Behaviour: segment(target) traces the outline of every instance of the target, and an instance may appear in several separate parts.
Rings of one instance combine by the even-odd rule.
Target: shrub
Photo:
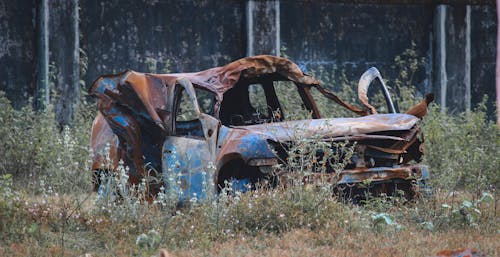
[[[317,159],[310,149],[324,148],[324,153],[337,161],[336,170],[343,168],[344,162],[352,153],[352,147],[342,143],[337,145],[346,155],[342,156],[318,139],[302,140],[289,148],[291,158],[279,168],[292,173],[285,186],[273,189],[257,186],[256,190],[243,194],[228,187],[217,197],[209,197],[205,202],[193,201],[182,207],[177,206],[177,195],[166,187],[151,204],[144,201],[145,184],[133,188],[127,184],[126,167],[120,167],[117,173],[103,177],[105,187],[103,195],[90,194],[91,180],[89,169],[90,152],[88,148],[91,124],[96,108],[82,102],[73,126],[60,130],[57,126],[50,105],[46,110],[36,111],[29,107],[14,111],[4,93],[0,93],[0,201],[0,255],[25,255],[50,256],[61,253],[73,256],[91,253],[95,255],[150,256],[160,247],[175,251],[190,251],[188,255],[219,255],[224,243],[231,242],[237,245],[232,255],[241,255],[242,246],[260,252],[274,246],[268,241],[273,238],[286,238],[287,233],[294,230],[304,234],[315,248],[364,249],[364,253],[373,253],[372,245],[393,245],[403,245],[401,254],[410,249],[423,255],[421,245],[410,242],[416,237],[426,242],[462,234],[496,235],[498,231],[496,196],[493,192],[498,187],[500,162],[500,133],[498,127],[487,119],[484,108],[455,116],[445,115],[434,104],[422,123],[426,144],[425,162],[431,166],[431,185],[436,193],[432,196],[409,203],[398,197],[368,198],[362,206],[343,203],[332,194],[331,184],[321,180],[311,184],[304,184],[301,178],[315,172],[322,172],[322,161]],[[397,98],[403,111],[420,98],[412,85],[412,75],[421,63],[411,50],[395,61],[402,74],[393,84]],[[348,102],[356,102],[355,83],[341,76],[339,95]],[[327,116],[347,116],[345,112],[330,108],[332,103],[327,100],[318,102],[321,108],[327,109]],[[283,106],[294,106],[296,99],[287,96],[285,89],[282,94],[290,101]],[[308,117],[302,110],[295,110],[290,117]],[[331,73],[319,69],[325,80],[333,81]],[[491,243],[488,254],[495,256],[497,243]],[[21,243],[24,248],[18,251],[15,243]]]
[[[29,105],[19,110],[14,110],[4,93],[0,91],[0,138],[0,174],[12,174],[15,179],[15,183],[35,186],[31,189],[38,190],[35,185],[38,180],[50,181],[51,186],[57,187],[64,192],[72,192],[76,189],[85,190],[90,186],[89,166],[90,154],[89,147],[90,129],[91,123],[84,108],[89,106],[83,106],[81,113],[77,114],[73,127],[64,127],[62,131],[58,128],[54,113],[51,106],[41,111],[36,111]]]
[[[484,190],[495,190],[499,185],[500,158],[497,156],[500,151],[500,130],[496,124],[487,118],[484,106],[468,113],[464,113],[454,116],[448,115],[440,111],[437,105],[433,105],[424,120],[423,125],[424,136],[426,141],[426,151],[425,160],[429,165],[431,169],[432,184],[437,188],[444,190],[466,190],[474,193],[478,198]]]

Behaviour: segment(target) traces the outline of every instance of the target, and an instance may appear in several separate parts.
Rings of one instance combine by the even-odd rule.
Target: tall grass
[[[82,102],[80,109],[76,116],[73,126],[60,129],[57,124],[52,106],[48,106],[45,111],[35,111],[30,104],[19,110],[14,110],[4,93],[0,91],[0,139],[0,174],[11,174],[16,178],[15,182],[38,192],[38,184],[34,182],[45,181],[63,192],[85,191],[90,185],[88,173],[90,157],[89,144],[92,116],[96,114],[95,107]]]
[[[494,122],[487,119],[486,111],[483,105],[469,113],[463,113],[455,116],[447,115],[440,111],[438,105],[433,105],[428,115],[424,118],[423,129],[426,142],[426,149],[425,162],[429,164],[432,170],[432,183],[437,188],[448,191],[465,190],[471,193],[476,197],[480,197],[481,193],[485,191],[495,191],[500,185],[500,160],[499,156],[500,150],[500,130]]]
[[[393,255],[428,256],[443,248],[464,247],[477,247],[488,256],[498,256],[498,201],[500,130],[486,117],[484,108],[455,116],[444,115],[437,106],[432,106],[422,123],[426,148],[425,163],[430,165],[432,196],[408,204],[404,198],[394,197],[368,199],[364,205],[352,205],[338,200],[331,192],[331,185],[324,181],[307,185],[301,180],[290,180],[286,187],[271,189],[263,186],[246,193],[235,192],[229,187],[217,197],[213,195],[203,202],[193,201],[181,208],[177,204],[177,196],[166,187],[153,203],[144,202],[144,185],[132,188],[127,185],[126,168],[121,166],[117,174],[103,179],[108,187],[105,194],[97,195],[91,192],[90,153],[88,146],[92,118],[95,113],[95,106],[81,105],[73,126],[59,131],[52,110],[36,111],[29,107],[14,111],[4,94],[0,92],[0,212],[0,256],[76,256],[90,253],[96,256],[152,256],[162,247],[182,256],[287,255],[339,255],[354,256],[365,255],[382,256]],[[307,155],[307,148],[323,147],[320,139],[310,141],[304,140],[292,147],[291,154],[297,154],[280,169],[307,175],[318,166],[314,155]],[[418,65],[411,60],[411,50],[399,63],[405,70],[394,91],[403,111],[420,98],[408,81]],[[355,83],[345,80],[341,87],[344,100],[353,101]],[[342,111],[331,111],[330,116],[343,116]],[[306,118],[307,114],[297,109],[296,115]],[[333,104],[325,102],[319,102],[326,109]]]

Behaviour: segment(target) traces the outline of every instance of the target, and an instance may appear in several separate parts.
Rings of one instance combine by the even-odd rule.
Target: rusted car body
[[[370,69],[361,78],[358,90],[361,107],[343,101],[333,93],[323,88],[317,80],[303,73],[296,64],[284,58],[272,56],[256,56],[240,59],[225,66],[194,73],[154,74],[141,73],[129,70],[119,74],[100,76],[89,89],[90,94],[96,97],[99,112],[93,124],[91,146],[95,154],[92,170],[97,171],[116,169],[119,160],[123,160],[129,168],[129,182],[136,184],[151,171],[155,171],[157,176],[164,178],[160,184],[151,186],[151,194],[157,192],[160,186],[174,188],[182,201],[191,197],[204,198],[206,191],[203,186],[213,183],[219,190],[230,180],[246,185],[270,174],[273,166],[286,160],[286,152],[279,147],[300,138],[319,137],[328,142],[346,141],[352,143],[356,142],[355,153],[349,164],[340,172],[328,170],[336,179],[333,183],[341,187],[368,181],[385,184],[399,182],[409,185],[413,181],[424,180],[427,176],[427,169],[418,163],[423,153],[423,144],[418,123],[427,110],[427,105],[433,98],[429,96],[405,114],[397,113],[387,91],[385,91],[389,114],[378,114],[368,101],[367,93],[370,83],[381,76],[376,69]],[[281,81],[289,81],[290,89],[299,93],[302,102],[301,106],[311,113],[311,119],[299,120],[286,120],[274,86]],[[322,118],[311,92],[315,88],[325,97],[360,116],[355,118]],[[259,85],[263,91],[267,109],[259,114],[249,99],[250,85]],[[173,175],[181,183],[172,183],[166,178]],[[109,155],[111,161],[105,161],[105,155]]]

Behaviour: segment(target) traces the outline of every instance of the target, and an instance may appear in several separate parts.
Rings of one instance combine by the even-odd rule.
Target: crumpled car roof
[[[251,78],[269,74],[278,74],[289,80],[302,84],[309,85],[318,85],[319,81],[308,75],[304,74],[300,68],[296,64],[285,58],[267,55],[260,55],[239,59],[224,66],[212,68],[198,72],[184,73],[158,74],[141,73],[129,70],[117,75],[122,75],[121,82],[125,82],[129,76],[140,75],[145,75],[149,77],[159,79],[169,86],[174,85],[178,79],[183,78],[190,80],[193,84],[220,95],[233,87],[241,77],[247,78]],[[98,78],[89,89],[90,94],[96,91],[99,84],[104,78],[109,77],[114,75],[105,75]]]
[[[162,80],[169,85],[173,85],[177,79],[183,77],[189,79],[192,83],[204,88],[217,94],[222,94],[234,86],[241,77],[250,78],[268,74],[278,74],[289,80],[302,84],[311,85],[320,83],[316,79],[303,73],[301,69],[294,63],[287,59],[279,57],[267,55],[260,55],[258,56],[248,57],[237,60],[221,67],[217,67],[198,72],[188,73],[160,74],[151,75]]]
[[[182,78],[188,79],[194,85],[212,92],[216,95],[217,99],[222,99],[224,93],[236,85],[241,78],[251,79],[269,75],[277,75],[285,79],[304,85],[316,85],[321,92],[338,103],[355,112],[361,115],[367,115],[364,110],[341,100],[334,94],[327,91],[319,86],[319,81],[308,75],[303,73],[301,69],[293,62],[285,58],[267,55],[260,55],[239,59],[224,66],[208,69],[203,71],[188,73],[154,74],[148,73],[144,73],[128,70],[118,74],[104,75],[97,78],[89,89],[89,94],[96,96],[104,102],[108,102],[114,99],[124,103],[130,102],[132,99],[126,99],[124,92],[124,88],[130,87],[135,92],[146,109],[148,113],[155,123],[160,124],[164,121],[166,117],[162,117],[161,110],[166,110],[167,104],[166,96],[168,95],[167,88],[175,85],[178,80]]]

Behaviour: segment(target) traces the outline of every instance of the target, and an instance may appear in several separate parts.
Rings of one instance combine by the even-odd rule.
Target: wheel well
[[[228,181],[232,179],[240,179],[247,178],[253,180],[260,178],[263,176],[258,167],[250,166],[245,163],[243,159],[238,158],[229,161],[222,166],[219,171],[217,175],[216,181],[217,191],[218,193],[225,185],[225,181]]]

